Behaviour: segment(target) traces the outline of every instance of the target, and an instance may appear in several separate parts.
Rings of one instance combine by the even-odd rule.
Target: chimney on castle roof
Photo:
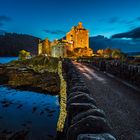
[[[82,22],[79,22],[78,25],[79,28],[83,28]]]

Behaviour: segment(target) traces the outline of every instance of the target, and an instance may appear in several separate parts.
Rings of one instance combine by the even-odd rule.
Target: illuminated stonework
[[[68,42],[68,43],[72,44],[71,49],[72,50],[74,50],[76,48],[89,48],[89,34],[88,30],[87,30],[83,27],[82,22],[79,22],[78,26],[76,26],[72,27],[71,31],[66,34],[66,39]]]
[[[42,54],[49,56],[56,57],[68,57],[91,56],[93,55],[93,51],[90,47],[89,49],[89,31],[84,28],[82,24],[82,22],[79,22],[78,26],[74,26],[66,35],[66,39],[59,40],[55,40],[52,42],[51,42],[47,39],[39,43],[38,48],[38,53],[39,55]]]
[[[51,54],[51,43],[47,38],[44,40],[39,42],[38,47],[38,54],[40,55],[41,54],[50,56]]]

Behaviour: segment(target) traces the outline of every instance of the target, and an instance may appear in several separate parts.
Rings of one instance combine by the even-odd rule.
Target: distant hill
[[[37,50],[38,40],[39,38],[29,35],[24,34],[10,33],[7,33],[0,35],[0,56],[18,56],[19,51],[23,49],[27,51],[31,52],[31,54],[37,54]]]
[[[37,50],[38,42],[39,38],[29,35],[25,34],[9,33],[4,33],[0,35],[0,56],[18,56],[19,51],[23,49],[28,51],[32,53],[30,54],[37,54]],[[136,52],[140,52],[140,39],[123,39],[118,37],[114,38],[114,35],[112,38],[108,38],[101,35],[97,35],[99,36],[94,36],[89,38],[89,44],[91,48],[93,48],[94,51],[96,51],[99,49],[104,49],[108,47],[113,48],[118,48],[122,51],[126,53]]]
[[[113,48],[117,48],[122,49],[120,50],[127,53],[130,52],[128,53],[135,52],[140,52],[140,27],[137,27],[137,28],[130,30],[130,31],[117,34],[112,35],[112,37],[111,38],[107,38],[103,36],[99,35],[94,37],[90,37],[90,47],[93,48],[94,51],[97,51],[99,49],[103,49],[108,47]]]
[[[114,38],[107,38],[103,36],[99,35],[99,36],[90,37],[89,42],[90,47],[93,48],[94,51],[97,51],[99,49],[103,49],[108,47],[113,48],[117,48],[122,49],[120,50],[127,53],[128,52],[140,52],[140,39],[130,39]]]

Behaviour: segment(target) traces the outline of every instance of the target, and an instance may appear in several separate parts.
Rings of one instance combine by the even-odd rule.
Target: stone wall
[[[82,78],[79,73],[70,60],[65,60],[63,63],[63,76],[67,83],[67,93],[66,110],[67,114],[63,131],[63,134],[56,139],[67,140],[88,140],[86,139],[93,140],[103,140],[101,139],[108,140],[115,140],[115,139],[111,134],[111,127],[106,118],[106,116],[103,110],[99,109],[96,104],[96,102],[90,95],[90,93]]]
[[[106,72],[116,76],[117,77],[118,77],[133,84],[137,86],[139,86],[140,80],[140,65],[136,65],[123,62],[122,62],[119,60],[113,60],[97,59],[89,60],[85,59],[81,59],[78,61],[86,64],[90,64],[89,65],[94,67],[99,68],[99,70],[103,71],[107,71]]]
[[[89,48],[89,34],[88,30],[87,30],[83,27],[81,22],[79,22],[78,26],[74,26],[71,30],[71,31],[67,33],[66,38],[66,39],[68,42],[73,41],[73,49],[78,48]]]

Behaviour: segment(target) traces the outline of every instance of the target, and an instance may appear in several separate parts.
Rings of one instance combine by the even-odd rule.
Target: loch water
[[[0,86],[0,140],[8,140],[9,138],[13,140],[18,139],[18,140],[22,139],[29,140],[53,140],[56,134],[56,129],[59,113],[59,107],[58,96],[53,96],[50,94],[44,94],[36,92],[28,91],[23,91],[15,89],[12,89],[8,87],[1,85]],[[3,63],[11,61],[12,59],[5,60],[0,58],[0,63]]]

